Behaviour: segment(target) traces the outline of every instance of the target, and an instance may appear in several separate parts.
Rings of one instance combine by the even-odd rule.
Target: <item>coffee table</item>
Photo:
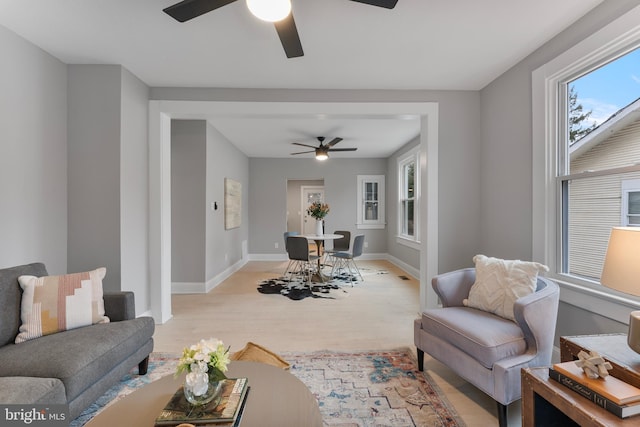
[[[317,401],[307,387],[298,379],[290,373],[277,367],[257,362],[234,361],[229,364],[228,377],[247,377],[250,390],[241,420],[240,427],[322,427],[322,420]],[[106,408],[86,424],[87,427],[153,427],[156,417],[183,382],[183,376],[176,378],[172,374],[151,383],[128,395]]]

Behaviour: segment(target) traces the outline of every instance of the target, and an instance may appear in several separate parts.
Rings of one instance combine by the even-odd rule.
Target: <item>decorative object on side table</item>
[[[601,284],[615,290],[636,296],[640,296],[640,227],[613,227],[610,236],[601,277]],[[640,354],[640,311],[633,311],[630,315],[628,337],[628,346],[636,352]]]
[[[176,375],[187,372],[184,385],[184,394],[188,402],[195,406],[202,405],[212,402],[214,399],[219,398],[222,385],[221,381],[226,379],[225,372],[227,371],[230,360],[229,355],[229,347],[225,348],[223,342],[214,338],[207,340],[201,340],[196,344],[184,349],[176,371]]]
[[[608,362],[596,351],[591,351],[589,354],[585,351],[580,351],[578,355],[579,360],[574,363],[582,369],[586,376],[592,379],[603,378],[609,375],[608,370],[612,369],[612,365]]]
[[[312,202],[307,209],[307,214],[316,219],[316,228],[315,235],[323,235],[323,225],[324,217],[329,213],[330,209],[329,205],[325,203],[317,202]]]

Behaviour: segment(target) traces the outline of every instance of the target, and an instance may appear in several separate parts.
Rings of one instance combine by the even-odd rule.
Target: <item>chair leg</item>
[[[499,423],[499,427],[507,427],[507,423],[508,419],[507,414],[507,405],[502,404],[499,402],[497,402],[498,418]]]
[[[424,369],[424,351],[418,348],[417,351],[418,370],[421,371],[425,370]]]

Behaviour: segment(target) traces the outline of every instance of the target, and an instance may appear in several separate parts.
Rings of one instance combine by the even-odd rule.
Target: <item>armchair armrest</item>
[[[105,309],[105,314],[109,317],[110,321],[118,321],[134,319],[135,317],[135,302],[134,293],[130,291],[121,291],[119,292],[105,292],[103,296]]]
[[[462,301],[468,297],[471,287],[475,281],[475,268],[467,268],[446,273],[436,276],[432,280],[432,286],[442,303],[443,307],[459,306],[463,306]]]
[[[553,346],[559,301],[559,288],[557,284],[549,279],[538,276],[538,291],[519,299],[514,304],[514,316],[517,324],[519,325],[523,332],[529,348],[537,352],[537,357],[542,359],[543,364],[550,363]]]

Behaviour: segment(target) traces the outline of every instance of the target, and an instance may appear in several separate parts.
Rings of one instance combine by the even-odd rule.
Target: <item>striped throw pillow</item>
[[[17,279],[23,291],[21,306],[21,325],[14,343],[20,343],[43,336],[67,330],[98,323],[108,323],[109,319],[105,314],[103,295],[102,281],[106,273],[106,268],[99,268],[92,271],[64,275],[39,277],[23,275]]]

